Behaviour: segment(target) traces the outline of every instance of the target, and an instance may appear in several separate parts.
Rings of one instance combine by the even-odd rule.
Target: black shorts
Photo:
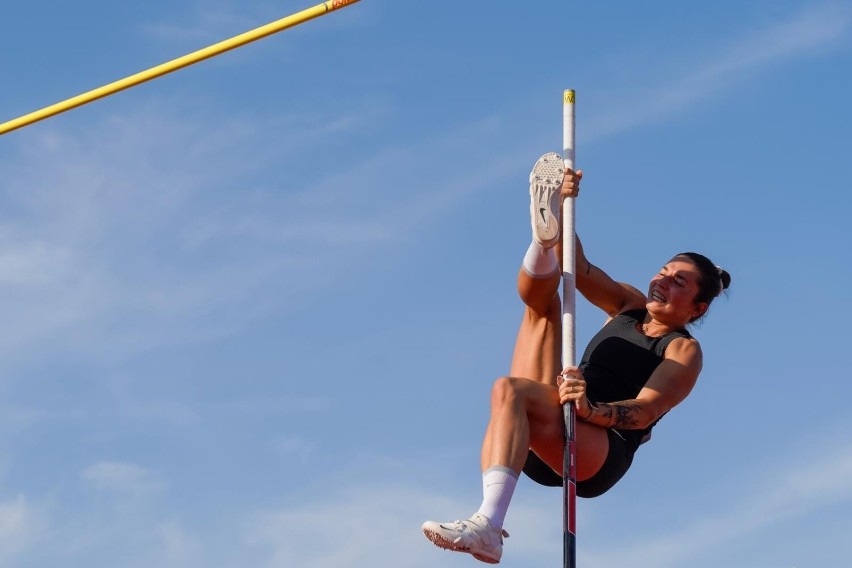
[[[577,482],[577,497],[590,498],[600,496],[613,487],[624,475],[632,464],[633,456],[635,451],[621,435],[612,429],[607,429],[609,449],[604,463],[596,474],[587,480]],[[523,469],[524,473],[533,480],[543,485],[557,487],[563,484],[562,476],[558,474],[537,456],[534,452],[530,451]]]

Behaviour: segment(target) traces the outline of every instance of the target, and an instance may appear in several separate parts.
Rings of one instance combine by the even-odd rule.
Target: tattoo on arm
[[[607,403],[597,403],[591,406],[591,412],[586,420],[600,426],[607,428],[630,429],[639,429],[640,420],[640,415],[641,411],[640,404],[634,400],[628,400],[619,402]]]
[[[640,408],[639,404],[634,401],[622,401],[624,402],[614,403],[617,415],[617,419],[615,423],[614,427],[622,429],[638,429]]]

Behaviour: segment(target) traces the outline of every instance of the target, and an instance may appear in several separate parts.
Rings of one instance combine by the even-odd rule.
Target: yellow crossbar
[[[258,40],[354,3],[360,0],[329,0],[310,8],[205,48],[79,95],[12,120],[0,124],[0,135],[4,134],[77,107],[151,80]]]

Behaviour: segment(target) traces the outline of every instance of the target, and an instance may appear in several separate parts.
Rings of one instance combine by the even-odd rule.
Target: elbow
[[[644,430],[654,425],[659,418],[659,416],[648,416],[642,420],[637,423],[636,430]]]
[[[644,408],[639,421],[641,425],[637,427],[640,429],[645,429],[651,427],[671,409],[666,406],[658,404],[651,404]]]
[[[629,429],[642,430],[646,429],[654,425],[665,413],[668,410],[661,405],[650,401],[634,400],[622,411],[625,414],[620,418],[624,419],[632,414],[633,420],[622,420],[622,423],[629,426]]]

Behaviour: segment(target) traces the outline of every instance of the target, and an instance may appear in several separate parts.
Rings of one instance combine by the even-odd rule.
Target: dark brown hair
[[[697,282],[699,289],[695,299],[695,303],[705,303],[709,306],[715,298],[728,288],[731,282],[731,276],[727,271],[716,265],[705,256],[694,252],[684,252],[676,255],[675,258],[682,258],[690,262],[698,269],[700,276]],[[689,321],[691,323],[703,317],[705,313]]]

